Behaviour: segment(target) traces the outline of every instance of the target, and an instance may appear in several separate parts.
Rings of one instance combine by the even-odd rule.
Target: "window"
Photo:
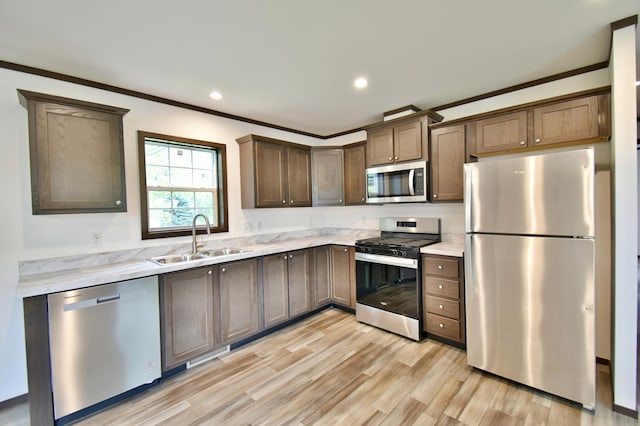
[[[200,213],[206,215],[209,221],[211,232],[228,232],[227,215],[226,172],[226,152],[225,145],[210,142],[139,131],[138,136],[139,146],[141,209],[142,239],[147,239],[190,235],[194,216]],[[201,232],[205,232],[204,221],[199,219],[197,224]]]

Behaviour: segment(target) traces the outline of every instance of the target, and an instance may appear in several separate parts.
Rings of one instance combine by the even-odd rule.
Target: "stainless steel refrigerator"
[[[583,404],[588,409],[595,408],[595,297],[594,153],[592,148],[503,159],[490,159],[464,165],[465,193],[465,267],[467,358],[469,365]]]

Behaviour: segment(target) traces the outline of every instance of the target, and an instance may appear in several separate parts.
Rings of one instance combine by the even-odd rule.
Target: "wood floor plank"
[[[383,425],[573,425],[638,425],[638,421],[611,411],[610,371],[607,366],[598,366],[596,414],[566,401],[469,367],[464,351],[427,339],[417,342],[357,322],[354,316],[334,309],[329,309],[206,363],[163,380],[156,387],[75,423],[81,425],[172,425],[180,426],[211,425]],[[29,424],[28,405],[24,404],[0,411],[0,424],[21,426]]]

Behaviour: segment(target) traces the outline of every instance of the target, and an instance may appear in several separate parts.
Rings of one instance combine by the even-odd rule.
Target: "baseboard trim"
[[[613,411],[635,419],[638,419],[638,411],[634,410],[614,404],[613,403],[612,409]]]
[[[16,405],[28,402],[29,398],[28,397],[28,393],[24,393],[26,394],[19,395],[17,396],[4,401],[0,401],[0,410],[6,409]]]

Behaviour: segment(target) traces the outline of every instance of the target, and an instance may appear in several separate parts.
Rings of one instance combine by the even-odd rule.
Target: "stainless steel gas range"
[[[355,245],[356,275],[356,320],[405,336],[415,340],[420,340],[422,315],[421,292],[421,248],[441,241],[439,218],[407,218],[389,217],[380,219],[381,236],[357,241]]]

